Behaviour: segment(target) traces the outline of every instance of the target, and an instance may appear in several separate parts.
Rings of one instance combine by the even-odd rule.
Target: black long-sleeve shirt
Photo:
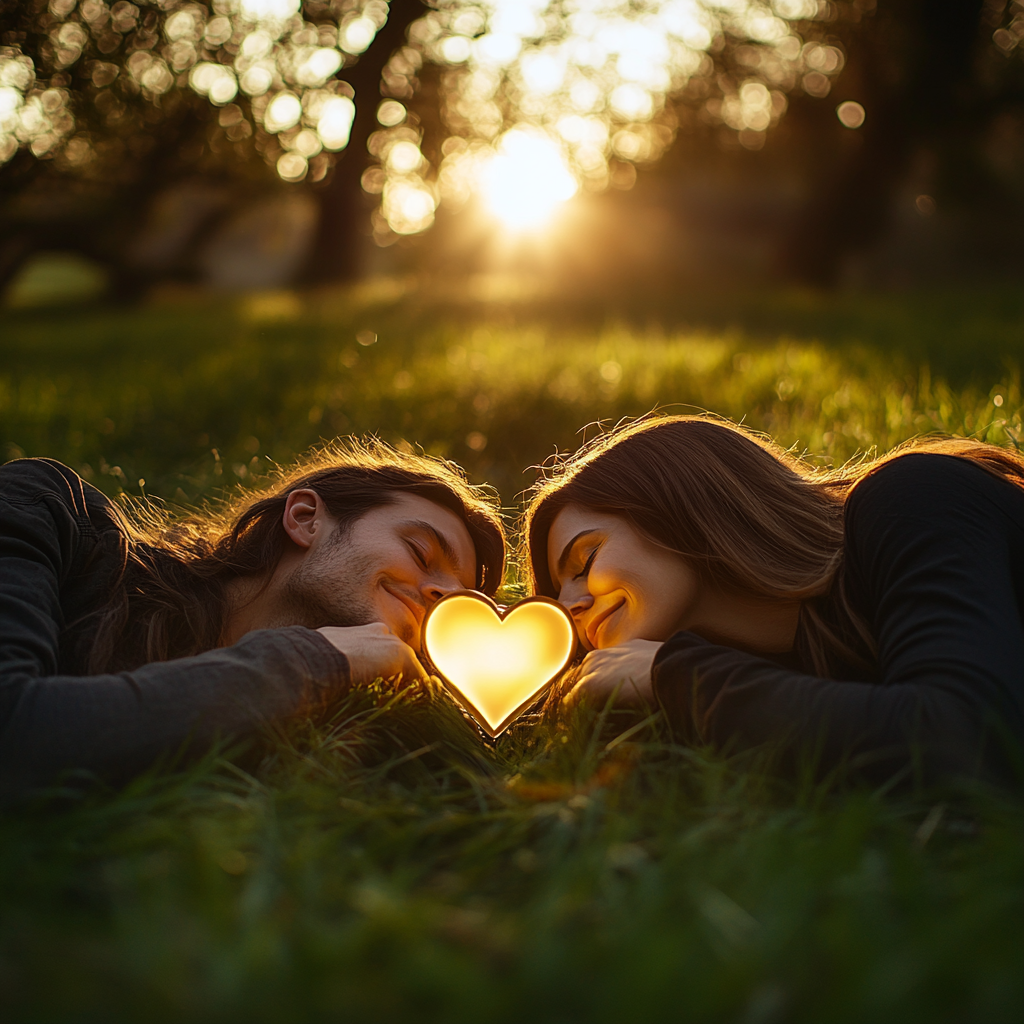
[[[915,765],[925,782],[963,775],[1005,779],[1012,774],[1006,751],[1024,743],[1024,490],[966,460],[939,454],[912,453],[886,464],[855,487],[846,504],[844,571],[849,600],[868,624],[879,652],[877,678],[854,682],[841,670],[838,681],[792,671],[773,661],[715,644],[687,631],[675,635],[658,651],[653,670],[654,690],[680,740],[739,750],[781,739],[791,758],[803,751],[815,757],[822,773],[845,762],[867,778],[879,782]]]
[[[66,467],[52,460],[24,459],[0,466],[0,792],[18,792],[53,779],[64,769],[85,769],[115,781],[126,779],[189,741],[198,750],[219,738],[245,737],[268,722],[300,712],[325,691],[348,684],[348,659],[317,632],[300,626],[250,632],[234,645],[190,657],[145,665],[132,671],[92,676],[85,674],[91,631],[120,576],[127,540],[108,499]]]

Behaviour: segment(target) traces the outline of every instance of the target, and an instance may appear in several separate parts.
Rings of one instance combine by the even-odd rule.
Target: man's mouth
[[[594,650],[598,649],[598,642],[600,638],[599,632],[613,614],[617,612],[625,603],[625,597],[621,600],[593,618],[587,625],[585,631],[588,644]]]
[[[386,584],[382,584],[382,588],[392,597],[406,608],[413,621],[415,635],[418,636],[426,613],[426,609],[412,598],[398,590],[391,587]]]

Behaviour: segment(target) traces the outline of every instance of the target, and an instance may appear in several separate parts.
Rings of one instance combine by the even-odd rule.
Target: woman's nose
[[[574,618],[581,614],[592,606],[594,602],[593,596],[588,591],[581,589],[570,590],[566,588],[559,595],[559,601],[569,612]]]

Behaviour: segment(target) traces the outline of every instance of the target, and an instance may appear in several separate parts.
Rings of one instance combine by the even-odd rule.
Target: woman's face
[[[675,632],[688,627],[698,604],[700,585],[696,574],[681,556],[654,543],[619,516],[591,512],[580,506],[568,505],[557,514],[548,537],[547,554],[549,570],[558,592],[558,599],[572,614],[581,641],[589,650],[613,647],[635,638],[663,642]]]

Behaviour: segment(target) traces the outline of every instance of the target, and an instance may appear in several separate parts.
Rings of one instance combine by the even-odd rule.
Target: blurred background
[[[103,488],[190,503],[231,483],[244,486],[321,439],[367,431],[456,460],[512,504],[545,458],[579,444],[583,427],[662,408],[711,410],[763,430],[828,465],[935,429],[1021,443],[1020,368],[1024,352],[1024,4],[1019,0],[391,0],[0,0],[0,454],[59,457]]]
[[[115,0],[3,0],[0,7],[0,285],[8,307],[101,295],[123,301],[188,289],[240,290],[330,285],[370,277],[411,275],[435,288],[567,292],[601,297],[785,284],[877,288],[1020,280],[1024,254],[1024,6],[1017,0],[440,0],[213,0]]]

